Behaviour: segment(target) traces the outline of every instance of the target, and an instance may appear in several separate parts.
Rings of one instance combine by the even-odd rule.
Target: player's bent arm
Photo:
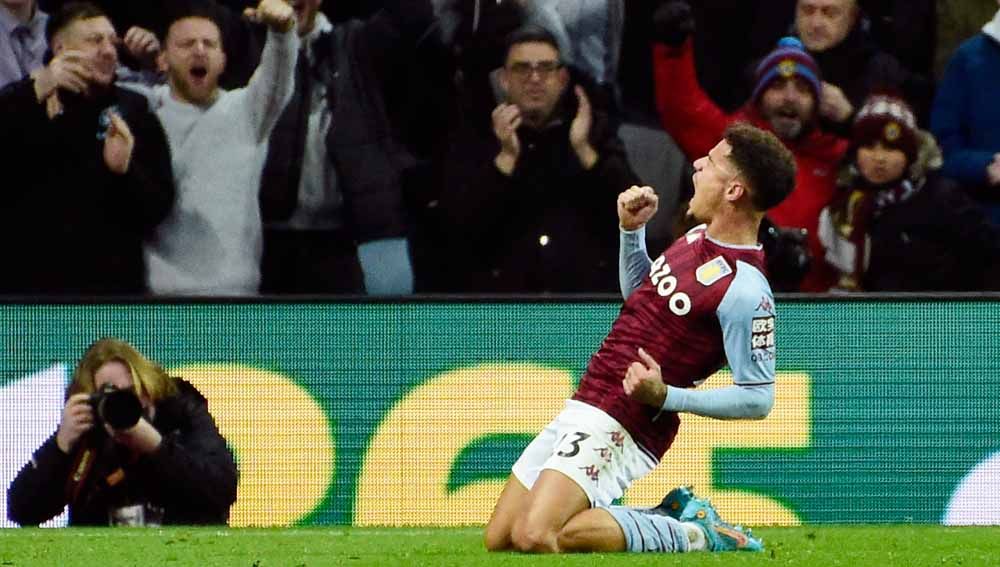
[[[766,279],[760,271],[748,264],[737,261],[736,273],[716,311],[722,332],[726,357],[733,374],[734,385],[719,389],[700,391],[668,387],[663,409],[667,411],[684,412],[720,419],[760,419],[767,416],[774,404],[775,356],[773,295]]]
[[[635,289],[639,287],[649,272],[652,263],[647,251],[645,239],[645,227],[643,226],[633,231],[620,229],[619,269],[619,282],[623,299],[627,299]]]
[[[736,385],[710,390],[693,390],[668,386],[666,398],[662,407],[663,411],[691,413],[705,417],[725,420],[736,419],[763,419],[768,415],[774,404],[774,382],[765,384],[756,384]]]

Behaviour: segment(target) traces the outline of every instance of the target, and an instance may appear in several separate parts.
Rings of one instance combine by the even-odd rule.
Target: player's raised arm
[[[658,210],[658,197],[650,186],[633,186],[620,194],[617,200],[617,208],[621,232],[619,258],[619,278],[622,295],[626,299],[641,283],[650,270],[651,262],[645,245],[645,225]]]

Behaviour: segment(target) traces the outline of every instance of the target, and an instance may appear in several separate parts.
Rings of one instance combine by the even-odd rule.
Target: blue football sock
[[[671,517],[652,514],[636,509],[620,506],[612,506],[606,508],[619,524],[624,532],[626,543],[626,550],[630,552],[686,552],[690,550],[689,539],[687,532],[682,523]]]

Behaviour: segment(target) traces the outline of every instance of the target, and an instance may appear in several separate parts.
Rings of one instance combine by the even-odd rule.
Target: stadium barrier
[[[453,526],[484,523],[514,460],[528,441],[563,405],[621,305],[605,300],[288,302],[59,304],[0,304],[0,330],[5,354],[0,359],[0,525],[6,526],[6,488],[32,452],[57,427],[65,388],[77,359],[95,338],[117,335],[200,388],[241,466],[239,497],[230,517],[232,526],[325,524]],[[814,300],[788,297],[778,304],[778,398],[772,415],[760,422],[721,422],[685,415],[678,439],[654,474],[633,486],[623,501],[630,505],[654,505],[669,487],[686,483],[713,499],[728,520],[751,525],[792,525],[816,523],[1000,523],[1000,378],[996,332],[1000,325],[1000,299],[988,297],[938,298],[913,296]],[[722,370],[702,388],[730,382]],[[65,514],[49,524],[65,524]]]

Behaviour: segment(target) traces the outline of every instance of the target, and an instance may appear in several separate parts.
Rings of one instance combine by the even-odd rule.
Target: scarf
[[[888,208],[908,200],[919,190],[920,186],[906,179],[878,186],[867,183],[859,174],[851,176],[856,180],[853,186],[840,192],[829,205],[830,219],[837,235],[853,244],[856,252],[851,270],[842,274],[838,287],[848,290],[861,290],[864,274],[867,270],[870,258],[870,246],[869,229],[871,222],[885,212]],[[856,172],[852,165],[852,174]]]

